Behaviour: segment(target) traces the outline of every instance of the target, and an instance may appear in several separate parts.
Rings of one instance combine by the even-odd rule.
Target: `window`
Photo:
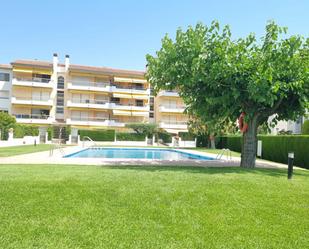
[[[59,114],[63,114],[64,112],[64,108],[62,107],[57,107],[56,109],[56,113]]]
[[[50,82],[51,76],[52,75],[44,74],[40,74],[34,73],[33,76],[33,81],[39,82],[46,83]]]
[[[136,106],[143,106],[143,100],[136,100]]]
[[[114,103],[119,103],[120,102],[120,98],[111,97],[111,102]]]
[[[154,111],[154,106],[152,105],[150,105],[150,111]]]
[[[154,113],[152,112],[149,113],[149,118],[154,118]]]
[[[0,99],[9,99],[9,91],[0,91]]]
[[[60,76],[59,78],[58,76],[57,84],[57,88],[60,89],[64,89],[64,77]]]
[[[9,73],[1,73],[0,71],[0,81],[10,81],[10,77]]]

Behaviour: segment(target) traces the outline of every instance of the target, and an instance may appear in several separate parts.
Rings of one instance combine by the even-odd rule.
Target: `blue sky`
[[[66,53],[70,55],[71,63],[120,68],[143,70],[145,66],[145,57],[147,53],[154,54],[160,47],[162,37],[167,33],[173,36],[178,27],[185,28],[189,25],[195,25],[198,21],[208,24],[215,19],[219,21],[221,25],[230,24],[234,38],[253,32],[260,37],[263,33],[266,22],[271,19],[276,21],[279,25],[289,27],[289,34],[299,34],[308,37],[309,31],[309,0],[218,0],[214,1],[200,0],[158,0],[152,1],[148,0],[140,1],[134,0],[128,1],[122,0],[104,1],[84,0],[66,1],[54,0],[36,1],[32,0],[24,1],[9,0],[11,1],[1,1],[1,28],[0,51],[0,63],[8,63],[16,59],[28,59],[51,60],[52,53],[57,52],[62,61]]]

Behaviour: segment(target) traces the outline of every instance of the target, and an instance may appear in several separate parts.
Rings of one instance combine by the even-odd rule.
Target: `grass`
[[[293,180],[287,181],[285,171],[265,169],[248,170],[237,168],[152,167],[116,167],[74,166],[45,166],[5,165],[0,167],[0,248],[45,248],[156,248],[221,248],[247,248],[294,248],[308,248],[309,240],[309,171],[296,170]]]
[[[39,144],[35,146],[33,145],[26,145],[18,146],[4,147],[0,147],[0,157],[6,157],[24,154],[37,152],[49,150],[50,149],[50,145],[46,144]]]

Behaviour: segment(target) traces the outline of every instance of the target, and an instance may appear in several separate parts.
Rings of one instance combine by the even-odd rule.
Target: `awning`
[[[147,100],[148,98],[148,96],[146,95],[129,94],[114,93],[113,92],[113,97],[118,98],[136,99],[143,99]]]
[[[130,111],[115,110],[113,110],[113,115],[118,116],[132,116],[132,112]]]
[[[121,82],[136,83],[147,83],[147,80],[134,78],[126,78],[118,77],[114,77],[114,81],[117,82]]]
[[[150,114],[147,112],[132,112],[132,116],[146,116],[146,117]]]
[[[39,69],[33,68],[34,69],[18,68],[13,68],[13,72],[29,73],[45,74],[47,74],[51,75],[52,73],[52,71],[51,70],[41,69],[37,68]]]

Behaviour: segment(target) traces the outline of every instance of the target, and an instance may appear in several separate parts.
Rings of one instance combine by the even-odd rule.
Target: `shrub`
[[[16,124],[14,128],[14,137],[17,138],[23,138],[25,136],[38,136],[39,134],[39,129],[38,127],[34,125],[30,125]]]
[[[12,116],[7,113],[0,111],[0,131],[1,135],[0,140],[6,140],[8,137],[8,132],[10,128],[14,128],[16,121],[15,117]]]
[[[302,128],[302,134],[307,135],[309,135],[309,120],[307,120],[303,123]]]
[[[294,164],[301,167],[309,169],[309,136],[303,135],[259,135],[257,139],[262,141],[262,158],[268,160],[272,161],[286,164],[288,152],[293,151],[295,154]],[[234,151],[241,152],[241,146],[242,136],[228,136],[226,137],[221,137],[220,148],[228,148]]]
[[[114,141],[115,134],[115,130],[79,130],[80,139],[83,139],[84,136],[88,136],[90,138],[95,141]]]
[[[165,131],[160,131],[157,133],[156,140],[156,141],[161,140],[164,142],[162,143],[171,143],[172,141],[172,135],[168,133]]]
[[[117,133],[116,135],[116,139],[119,141],[145,141],[145,136],[144,134],[132,133]]]
[[[185,141],[191,141],[195,140],[195,135],[191,133],[185,132],[179,132],[179,138],[180,136],[182,140]]]

